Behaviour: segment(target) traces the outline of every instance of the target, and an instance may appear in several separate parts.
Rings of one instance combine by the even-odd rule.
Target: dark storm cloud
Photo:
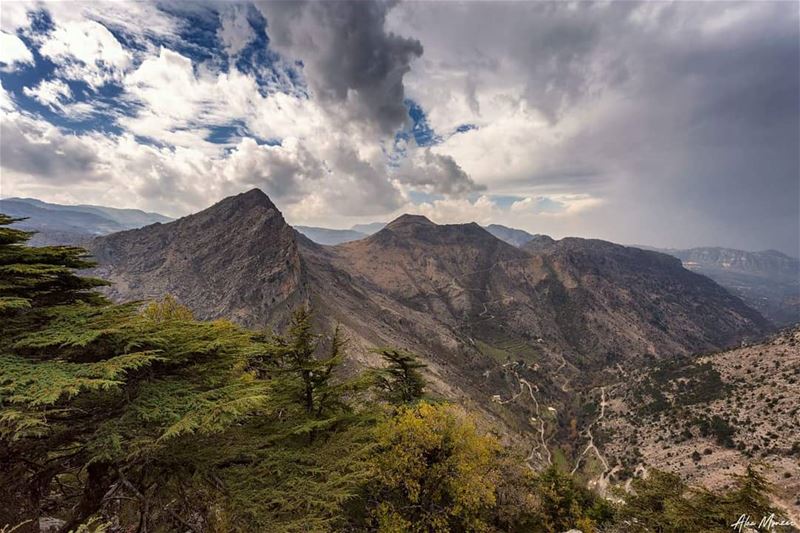
[[[316,96],[326,101],[339,104],[347,100],[351,91],[357,95],[359,114],[377,124],[383,133],[391,134],[407,120],[407,111],[404,102],[403,76],[409,71],[411,60],[422,55],[423,49],[419,40],[405,38],[388,32],[385,28],[386,15],[394,3],[342,1],[338,2],[265,2],[258,5],[267,20],[271,46],[287,57],[302,60],[304,71]]]
[[[425,148],[404,161],[397,174],[399,180],[408,185],[430,189],[431,192],[451,196],[461,196],[471,192],[486,190],[486,187],[475,183],[451,156],[433,153],[430,148]]]
[[[717,244],[752,249],[778,248],[797,255],[800,246],[799,79],[800,51],[798,2],[560,3],[405,4],[394,21],[401,32],[421,38],[431,68],[471,73],[472,92],[478,97],[518,85],[524,88],[520,98],[541,112],[554,128],[568,119],[574,126],[531,167],[529,185],[575,192],[601,191],[606,207],[595,210],[585,232],[618,240],[680,246]],[[507,190],[522,185],[516,177],[503,185]],[[592,170],[574,180],[576,166]]]

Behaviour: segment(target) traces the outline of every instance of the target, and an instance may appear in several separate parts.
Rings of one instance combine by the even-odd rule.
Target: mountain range
[[[710,278],[737,296],[777,326],[791,325],[800,321],[800,261],[777,251],[752,252],[718,247],[703,247],[688,249],[662,249],[641,245],[633,245],[638,248],[664,253],[679,258],[686,268]],[[173,220],[165,216],[133,209],[120,209],[91,205],[61,205],[28,198],[0,199],[0,212],[28,219],[16,224],[22,228],[37,232],[31,243],[35,245],[62,244],[85,244],[96,236]],[[330,246],[363,239],[381,230],[387,223],[376,222],[367,224],[356,224],[350,229],[335,229],[307,226],[293,226],[296,230],[315,243]],[[550,237],[496,224],[490,224],[484,228],[494,236],[516,247],[525,247],[529,252],[538,247],[546,247],[557,241]]]
[[[289,226],[278,209],[262,191],[254,190],[226,199],[201,212],[173,221],[95,238],[88,246],[100,264],[96,273],[114,283],[107,291],[114,300],[148,299],[170,293],[204,319],[228,317],[251,327],[282,327],[297,305],[311,305],[321,326],[340,324],[352,344],[353,365],[378,365],[372,347],[390,345],[418,352],[428,366],[428,378],[432,391],[473,406],[502,429],[507,440],[528,442],[532,417],[538,421],[543,438],[572,445],[563,439],[573,406],[573,392],[592,386],[606,368],[713,350],[762,336],[771,326],[760,314],[708,278],[683,268],[679,260],[668,255],[594,240],[536,238],[521,249],[502,241],[477,224],[438,225],[421,216],[403,215],[369,237],[335,246],[319,245]],[[539,396],[536,405],[508,406],[494,399],[514,396],[525,383]],[[538,400],[559,414],[546,423]],[[541,450],[530,457],[532,463],[550,461]]]
[[[800,260],[774,250],[752,252],[716,247],[703,247],[684,250],[650,248],[680,258],[685,268],[707,276],[726,288],[777,325],[781,326],[794,324],[800,321]]]
[[[157,223],[170,222],[172,219],[163,215],[132,209],[121,209],[92,205],[64,205],[44,202],[40,200],[29,198],[8,198],[0,200],[0,212],[14,217],[27,219],[16,224],[20,228],[37,232],[30,241],[32,245],[67,244],[83,243],[96,236]]]

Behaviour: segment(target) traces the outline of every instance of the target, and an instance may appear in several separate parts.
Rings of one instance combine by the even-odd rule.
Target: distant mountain
[[[663,249],[635,244],[636,248],[664,253],[679,258],[684,267],[710,278],[743,300],[746,304],[755,309],[777,326],[782,326],[800,323],[800,260],[773,250],[753,252],[716,247],[702,247],[683,250],[677,249]],[[533,235],[523,230],[492,224],[486,229],[497,237],[517,247],[522,247],[531,252],[535,252],[547,247],[556,241],[545,235]]]
[[[368,234],[353,230],[337,229],[332,229],[319,227],[299,226],[294,226],[295,229],[316,243],[324,245],[335,245],[364,238]]]
[[[302,226],[293,226],[299,231],[316,243],[326,245],[336,245],[360,239],[376,233],[385,227],[387,223],[375,222],[376,223],[354,225],[350,230]],[[496,237],[514,246],[520,247],[537,236],[525,231],[496,224],[492,224],[484,228],[490,233]]]
[[[27,219],[16,224],[17,227],[38,232],[31,240],[32,245],[63,244],[72,244],[83,243],[96,236],[157,223],[170,222],[171,218],[159,214],[133,209],[121,209],[90,205],[65,205],[49,203],[29,198],[0,199],[0,212],[15,217],[27,217]]]
[[[728,289],[777,325],[781,326],[800,323],[800,260],[773,250],[754,252],[715,247],[703,247],[684,250],[641,247],[660,251],[675,256],[681,260],[684,267],[709,277]]]
[[[386,222],[372,222],[374,223],[362,224],[357,224],[350,228],[354,231],[368,235],[371,235],[381,230],[386,226]]]
[[[520,247],[535,238],[536,236],[523,230],[512,228],[497,224],[491,224],[485,227],[487,231],[496,237],[516,247]]]

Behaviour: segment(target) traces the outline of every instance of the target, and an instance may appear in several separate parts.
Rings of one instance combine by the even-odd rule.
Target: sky
[[[439,223],[498,223],[559,237],[571,235],[666,247],[723,246],[752,250],[775,249],[797,256],[800,248],[800,22],[798,2],[346,2],[11,2],[0,6],[0,195],[33,197],[48,201],[139,208],[177,217],[203,209],[224,197],[258,187],[268,194],[290,223],[345,228],[357,223],[390,220],[403,212],[422,214]]]

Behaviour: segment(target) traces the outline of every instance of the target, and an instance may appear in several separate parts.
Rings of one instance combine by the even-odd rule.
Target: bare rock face
[[[264,325],[279,311],[283,311],[303,299],[303,269],[293,229],[286,224],[281,213],[262,191],[256,189],[226,199],[203,211],[166,224],[156,224],[95,239],[89,247],[100,265],[97,274],[113,282],[109,292],[111,297],[124,300],[157,298],[169,293],[191,308],[199,318],[229,317],[247,325]]]
[[[735,341],[759,336],[769,330],[769,325],[760,314],[711,280],[683,268],[680,261],[668,255],[615,244],[598,240],[567,238],[557,241],[549,239],[527,243],[523,248],[546,263],[554,276],[549,282],[552,303],[559,309],[559,321],[561,329],[579,351],[596,350],[610,354],[624,354],[673,355],[717,349],[728,346]]]

